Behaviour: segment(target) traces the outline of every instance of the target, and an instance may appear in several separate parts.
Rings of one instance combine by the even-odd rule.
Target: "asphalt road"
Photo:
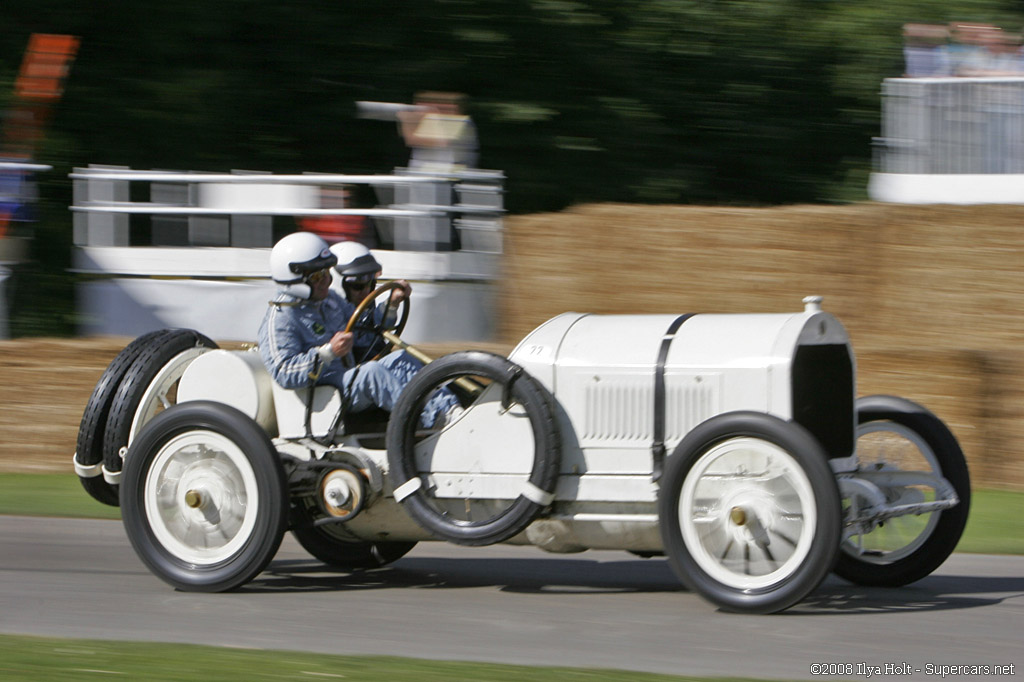
[[[777,616],[744,616],[721,613],[695,595],[683,591],[663,559],[642,560],[618,551],[554,556],[530,547],[465,548],[424,542],[396,564],[370,573],[340,574],[327,571],[288,537],[268,571],[239,592],[213,595],[176,592],[148,572],[134,554],[119,522],[0,516],[0,633],[86,638],[179,642],[344,654],[375,654],[522,664],[625,669],[687,675],[724,675],[762,678],[815,679],[810,667],[816,663],[851,663],[856,673],[891,664],[908,664],[913,673],[900,679],[942,679],[930,665],[1013,665],[1015,675],[1024,674],[1024,557],[955,555],[934,575],[903,589],[868,589],[830,577],[804,604]],[[986,679],[975,676],[952,676],[944,679]]]

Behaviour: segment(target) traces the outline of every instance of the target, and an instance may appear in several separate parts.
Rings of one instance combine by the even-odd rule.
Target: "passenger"
[[[422,366],[421,362],[404,351],[393,352],[378,360],[367,360],[378,335],[372,332],[345,332],[345,327],[360,302],[373,291],[380,267],[367,248],[351,242],[338,243],[336,250],[349,260],[338,265],[338,257],[321,237],[305,232],[299,232],[283,237],[272,249],[270,260],[271,275],[280,290],[266,313],[259,331],[259,349],[263,361],[274,380],[284,388],[299,389],[315,384],[333,385],[341,390],[347,412],[360,412],[375,406],[390,412],[403,389]],[[420,417],[421,425],[426,428],[441,424],[438,419],[458,407],[458,400],[449,390],[441,389],[428,400]],[[366,312],[376,323],[394,315],[399,305],[411,296],[411,287],[406,280],[398,280],[399,288],[392,291],[389,300]],[[339,265],[346,299],[331,289],[331,267]]]

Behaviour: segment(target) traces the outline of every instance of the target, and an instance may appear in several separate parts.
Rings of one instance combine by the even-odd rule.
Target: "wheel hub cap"
[[[190,564],[209,565],[227,559],[244,546],[255,525],[258,497],[256,478],[248,458],[233,441],[218,433],[207,431],[192,431],[173,437],[160,449],[154,458],[144,485],[146,513],[154,533],[162,546],[173,555]]]

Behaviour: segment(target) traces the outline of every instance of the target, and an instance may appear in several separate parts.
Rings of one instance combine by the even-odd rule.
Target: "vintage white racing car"
[[[342,570],[366,569],[397,560],[422,540],[443,540],[463,545],[530,544],[554,553],[617,548],[643,557],[665,555],[684,585],[725,610],[755,613],[780,612],[805,598],[831,570],[857,584],[898,586],[917,580],[934,571],[955,548],[966,522],[971,488],[964,456],[952,433],[935,415],[911,401],[889,396],[855,397],[855,362],[846,330],[810,296],[802,311],[782,314],[598,315],[567,313],[549,320],[524,338],[508,358],[477,351],[456,352],[429,363],[410,383],[391,414],[345,413],[345,397],[330,386],[291,391],[275,385],[254,350],[223,350],[194,330],[164,330],[144,335],[127,346],[105,370],[84,412],[75,458],[75,470],[96,500],[121,506],[125,530],[140,559],[159,577],[181,590],[225,591],[249,582],[268,565],[288,529],[315,558]],[[432,392],[444,386],[455,392],[465,410],[439,428],[422,429],[418,415]],[[396,346],[409,311],[408,304],[393,328],[374,330]],[[385,284],[365,304],[391,291]]]

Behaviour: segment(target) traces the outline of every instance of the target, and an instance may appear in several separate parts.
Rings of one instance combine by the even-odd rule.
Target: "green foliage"
[[[863,200],[871,164],[871,138],[879,133],[880,81],[903,72],[901,27],[904,22],[988,21],[1016,31],[1024,24],[1024,5],[1006,0],[858,0],[418,0],[400,3],[244,0],[145,2],[134,0],[6,0],[0,44],[0,109],[9,104],[16,74],[31,32],[70,33],[81,37],[81,48],[36,160],[56,168],[41,179],[41,221],[34,227],[33,262],[19,267],[9,292],[14,336],[74,333],[72,283],[66,272],[71,244],[69,170],[92,163],[168,169],[380,173],[405,164],[409,155],[392,123],[356,119],[354,102],[365,99],[408,102],[416,91],[431,89],[465,92],[481,138],[481,166],[507,172],[507,207],[514,212],[556,210],[582,202],[754,204]]]
[[[870,138],[878,132],[879,81],[902,72],[901,25],[906,21],[985,20],[1016,28],[1024,22],[1018,3],[978,0],[941,4],[919,0],[840,2],[832,0],[423,0],[397,5],[300,0],[292,3],[245,0],[153,4],[121,0],[92,3],[63,0],[5,2],[5,31],[0,38],[0,86],[11,82],[31,31],[67,32],[82,36],[82,47],[52,126],[61,143],[45,147],[42,161],[64,166],[104,163],[181,169],[382,172],[405,162],[406,153],[392,124],[355,119],[355,100],[408,101],[418,89],[465,91],[481,133],[483,165],[510,173],[509,204],[514,211],[555,210],[571,203],[600,200],[741,203],[826,202],[851,195],[845,179],[860,183],[870,162]]]
[[[9,295],[14,336],[73,334],[72,282],[65,272],[71,244],[69,170],[92,163],[168,169],[380,173],[405,164],[409,155],[392,123],[357,119],[354,102],[365,99],[408,102],[416,91],[431,89],[465,92],[481,138],[481,166],[507,172],[507,207],[514,212],[548,211],[583,202],[742,204],[754,205],[863,200],[871,164],[871,138],[879,133],[879,87],[883,78],[901,75],[903,22],[988,21],[1016,31],[1024,24],[1024,5],[1006,0],[858,0],[418,0],[400,3],[244,0],[149,2],[133,0],[6,0],[0,44],[0,110],[8,106],[22,55],[32,32],[69,33],[81,37],[81,47],[36,159],[56,169],[41,179],[42,220],[34,229],[33,263],[19,267]]]

